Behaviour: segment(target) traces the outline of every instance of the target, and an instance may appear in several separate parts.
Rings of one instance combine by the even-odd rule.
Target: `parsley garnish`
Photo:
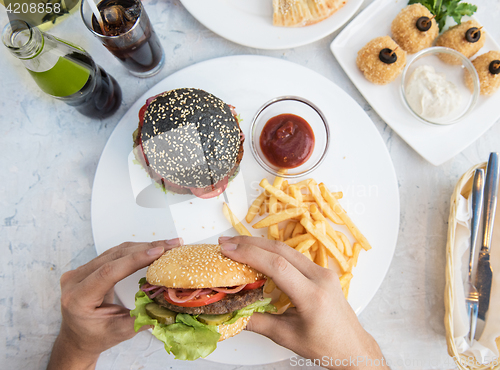
[[[463,16],[470,16],[477,11],[477,6],[467,3],[462,3],[461,0],[410,0],[408,4],[410,5],[412,4],[419,3],[426,7],[430,12],[436,16],[435,18],[441,32],[446,22],[446,17],[449,16],[453,18],[457,24],[461,24],[461,20]]]

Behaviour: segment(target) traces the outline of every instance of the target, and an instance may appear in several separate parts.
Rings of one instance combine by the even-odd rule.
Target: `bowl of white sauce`
[[[416,53],[413,58],[404,69],[402,75],[401,93],[404,104],[415,117],[421,121],[435,125],[447,125],[457,123],[472,111],[478,99],[480,87],[478,74],[469,59],[459,52],[450,48],[442,47],[431,47]],[[439,57],[444,55],[450,55],[455,57],[458,64],[447,64]],[[472,90],[465,85],[465,75],[467,71],[472,77],[473,83]]]

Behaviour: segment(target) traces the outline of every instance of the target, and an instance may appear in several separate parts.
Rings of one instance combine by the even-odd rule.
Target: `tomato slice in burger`
[[[164,292],[164,297],[166,301],[174,305],[180,306],[183,307],[198,307],[207,305],[219,301],[225,297],[226,293],[219,292],[213,295],[208,295],[197,298],[196,297],[189,301],[182,303],[177,303],[172,301],[169,297],[167,292]]]
[[[265,284],[266,280],[267,279],[263,279],[256,281],[257,282],[247,284],[242,290],[250,290],[259,288]]]
[[[141,107],[141,108],[138,115],[141,127],[142,127],[143,122],[144,120],[144,116],[148,106],[147,104],[146,104]]]
[[[204,188],[195,188],[193,187],[189,188],[192,193],[197,197],[203,199],[209,199],[217,196],[223,193],[227,187],[228,183],[228,176],[225,176],[223,179],[213,186],[208,186]]]

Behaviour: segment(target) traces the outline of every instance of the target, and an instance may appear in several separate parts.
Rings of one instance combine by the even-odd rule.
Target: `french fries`
[[[269,201],[269,213],[271,214],[275,214],[281,211],[281,207],[277,197],[273,195],[271,195]],[[278,223],[269,226],[270,232],[270,233],[274,239],[282,241],[282,237],[279,232],[279,228],[277,224]],[[277,189],[281,189],[284,179],[281,177],[276,177],[273,183],[273,187]]]
[[[347,272],[341,276],[340,279],[340,283],[345,297],[347,300],[349,288],[350,286],[350,282],[353,276],[352,273],[348,272]]]
[[[298,223],[292,222],[290,222],[286,225],[284,233],[284,240],[286,240],[290,239],[295,228],[297,224]]]
[[[271,196],[269,199],[268,206],[269,204],[269,212],[270,214],[277,213],[278,201],[278,200],[275,196]]]
[[[331,221],[337,224],[343,224],[342,219],[333,211],[325,200],[324,200],[315,180],[311,180],[308,184],[308,187],[315,200],[319,207]]]
[[[223,213],[226,218],[236,230],[240,235],[252,236],[251,234],[241,222],[240,222],[229,208],[225,202],[224,201],[223,208]]]
[[[342,289],[345,299],[348,299],[348,295],[350,283],[347,283]]]
[[[276,176],[273,182],[273,187],[274,187],[281,190],[282,186],[284,182],[284,178],[279,176]]]
[[[286,194],[280,189],[275,187],[268,182],[267,179],[263,179],[260,183],[261,188],[262,187],[282,202],[286,204],[289,204],[295,207],[300,207],[300,204],[297,200]]]
[[[342,275],[339,279],[340,279],[341,287],[343,287],[349,283],[353,276],[351,272],[346,272],[346,273]]]
[[[308,183],[314,179],[305,179],[307,180],[303,180],[293,185],[297,186],[300,190],[301,190],[308,187]]]
[[[300,223],[297,223],[292,233],[292,238],[297,236],[303,234],[304,228]]]
[[[348,228],[354,237],[366,251],[372,248],[368,241],[352,221],[340,204],[336,198],[331,194],[322,182],[319,186],[321,192],[323,196],[329,204],[334,212],[338,215]]]
[[[326,222],[326,219],[321,213],[316,205],[314,205],[310,207],[310,209],[311,215],[314,220],[319,221],[325,221],[326,227],[326,232],[329,237],[331,237],[334,242],[341,253],[345,252],[344,251],[344,245],[337,232],[331,225]]]
[[[368,241],[352,221],[340,204],[338,200],[343,197],[343,192],[330,192],[323,183],[318,184],[312,177],[294,184],[277,175],[272,184],[267,179],[263,179],[259,184],[263,189],[262,193],[251,203],[245,218],[247,223],[252,223],[257,215],[266,216],[251,226],[255,229],[267,228],[267,238],[271,240],[278,240],[293,248],[321,267],[329,268],[329,257],[339,265],[341,272],[339,279],[344,294],[347,300],[351,280],[361,251],[372,249]],[[240,235],[251,235],[242,223],[237,219],[224,202],[223,211],[225,216]],[[293,306],[286,294],[282,293],[275,305],[279,309],[284,309]],[[272,293],[277,285],[269,278],[264,287],[264,292],[268,294]],[[351,234],[355,241],[351,243],[352,238],[345,234]]]
[[[320,244],[317,252],[315,262],[319,265],[325,268],[328,268],[328,257],[326,252],[326,248],[322,245]]]
[[[314,222],[314,227],[321,231],[322,234],[326,234],[326,222],[324,221],[318,221]]]
[[[271,214],[265,218],[253,225],[253,228],[257,229],[272,226],[270,225],[275,225],[276,227],[279,222],[285,221],[297,216],[301,215],[307,211],[303,208],[297,208],[293,209],[285,210],[275,214]]]
[[[276,240],[271,234],[271,228],[268,228],[267,238],[270,240]]]
[[[303,196],[301,196],[301,201],[304,202],[315,202],[315,200],[313,196],[311,195],[313,194],[307,194],[302,195],[302,194],[303,193],[299,193]]]
[[[312,235],[322,244],[327,248],[338,262],[340,266],[343,271],[348,271],[349,266],[344,256],[331,241],[327,238],[326,234],[321,232],[320,228],[315,227],[311,221],[304,217],[301,221],[301,223],[308,232]]]
[[[343,197],[343,192],[339,191],[340,192],[335,192],[331,194],[337,199],[342,199]]]
[[[284,231],[286,230],[282,229],[280,230],[279,231],[279,238],[278,241],[279,239],[282,243],[284,240]]]
[[[279,238],[279,232],[278,225],[274,224],[273,225],[269,225],[269,230],[270,234],[273,238],[274,240],[278,240]]]
[[[245,219],[247,223],[251,223],[255,217],[259,212],[266,198],[266,194],[263,192],[255,199],[249,209],[245,218]]]
[[[308,239],[304,241],[300,243],[299,243],[295,249],[301,253],[303,253],[303,254],[311,248],[311,247],[316,241],[313,239]]]
[[[317,251],[316,251],[311,248],[309,251],[311,257],[311,261],[314,262],[316,257]]]
[[[277,205],[278,201],[276,197],[274,196],[270,196],[268,204],[269,208],[269,214],[271,215],[277,213]],[[277,223],[275,223],[267,226],[269,226],[269,231],[271,235],[274,239],[278,239],[279,237],[279,231]]]
[[[265,201],[265,203],[264,201],[260,207],[259,214],[259,216],[261,216],[266,212],[267,208],[267,201]],[[265,194],[264,192],[263,194]]]
[[[294,198],[300,203],[301,202],[303,202],[304,198],[303,194],[302,193],[298,187],[294,185],[290,185],[289,187],[290,195]]]
[[[310,260],[313,262],[314,262],[313,258],[309,250],[310,249],[303,251],[305,252],[300,252]]]
[[[314,239],[314,238],[311,234],[307,233],[305,234],[299,235],[293,238],[286,240],[285,239],[285,244],[289,245],[290,247],[295,248],[299,244],[304,241],[310,239]]]
[[[337,231],[337,234],[340,238],[344,247],[345,252],[344,252],[346,256],[351,257],[353,254],[352,246],[349,240],[345,234],[339,231]]]
[[[353,255],[350,259],[349,261],[352,271],[352,268],[357,266],[357,263],[360,252],[362,248],[360,244],[356,242],[353,247]]]

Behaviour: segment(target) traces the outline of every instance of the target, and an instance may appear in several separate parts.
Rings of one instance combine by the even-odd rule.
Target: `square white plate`
[[[383,86],[375,85],[366,80],[356,65],[357,52],[370,40],[379,36],[390,35],[390,27],[392,21],[402,8],[408,4],[407,0],[378,0],[371,4],[353,20],[345,28],[334,40],[331,45],[331,50],[346,73],[354,84],[372,107],[389,126],[419,154],[435,166],[439,166],[459,153],[475,141],[488,129],[495,123],[500,116],[500,91],[490,97],[480,96],[476,106],[470,114],[456,124],[448,126],[437,126],[424,124],[413,117],[403,104],[400,92],[401,76],[391,83]],[[487,34],[485,45],[476,55],[480,55],[491,50],[500,50],[498,44]],[[410,53],[407,57],[407,64],[414,58]]]

